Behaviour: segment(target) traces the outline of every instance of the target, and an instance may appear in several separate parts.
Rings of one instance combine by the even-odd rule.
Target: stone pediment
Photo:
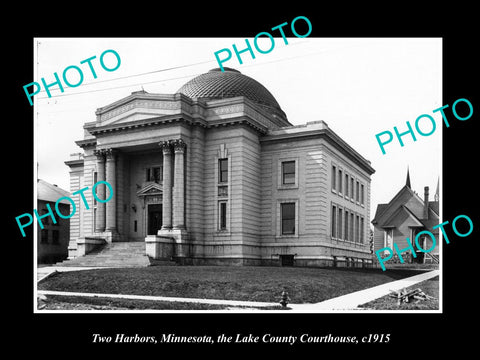
[[[180,99],[175,99],[174,95],[162,94],[149,94],[145,92],[134,92],[129,96],[118,101],[103,108],[97,109],[97,126],[101,126],[134,122],[139,120],[152,119],[160,116],[171,115],[180,113],[181,105]]]
[[[163,186],[159,184],[154,182],[146,182],[148,183],[144,183],[142,187],[137,191],[137,196],[142,197],[148,196],[151,195],[161,195],[163,192],[162,187]]]

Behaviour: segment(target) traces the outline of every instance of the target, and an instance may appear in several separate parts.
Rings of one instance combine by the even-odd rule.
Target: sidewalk
[[[37,267],[37,283],[46,278],[50,276],[54,273],[57,272],[78,271],[83,270],[87,270],[99,268],[100,267],[72,267],[52,266],[45,266],[41,267]]]
[[[420,274],[407,278],[391,282],[355,292],[334,298],[315,304],[293,304],[289,305],[294,311],[303,312],[322,312],[330,310],[353,310],[364,311],[367,309],[358,308],[359,305],[369,302],[386,295],[393,291],[402,289],[432,278],[440,274],[440,270],[435,270]]]
[[[331,311],[354,310],[363,311],[367,310],[357,306],[363,304],[389,294],[392,291],[401,289],[429,279],[439,275],[439,270],[435,270],[407,278],[391,282],[330,299],[319,303],[311,304],[287,304],[291,310],[286,312],[299,312],[318,313]],[[63,295],[74,296],[97,297],[118,298],[139,300],[185,302],[224,305],[229,306],[231,311],[269,311],[260,309],[263,307],[279,306],[278,303],[209,299],[202,299],[135,295],[81,293],[56,291],[38,290],[38,294],[49,295]],[[50,268],[39,268],[39,273],[43,269],[44,277],[48,276],[56,270],[55,266]],[[68,271],[85,270],[91,268],[70,268],[66,269],[62,267],[57,270],[62,271]],[[250,307],[247,309],[235,308],[237,307]]]

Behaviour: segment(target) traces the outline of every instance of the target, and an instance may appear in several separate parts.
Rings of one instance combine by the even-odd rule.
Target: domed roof
[[[286,120],[286,116],[273,96],[264,86],[257,81],[247,76],[242,74],[237,70],[225,67],[223,73],[220,68],[216,68],[209,71],[194,78],[183,85],[177,92],[185,95],[191,98],[199,98],[216,99],[229,98],[239,96],[243,96],[253,101],[276,117]]]

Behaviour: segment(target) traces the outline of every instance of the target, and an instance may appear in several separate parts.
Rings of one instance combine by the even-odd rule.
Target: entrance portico
[[[95,182],[106,181],[110,184],[113,190],[113,196],[106,204],[96,200],[94,211],[94,237],[103,238],[108,242],[129,241],[150,236],[170,237],[180,244],[186,236],[185,205],[185,171],[186,167],[185,156],[186,142],[180,138],[176,138],[137,147],[124,147],[96,149],[92,151],[96,159],[93,173]],[[99,199],[105,199],[111,197],[107,186],[98,186],[96,190]],[[120,214],[127,226],[118,227]],[[128,189],[133,187],[137,189],[134,197],[129,193]],[[140,158],[146,159],[144,163],[138,164]],[[179,255],[185,252],[180,248]]]

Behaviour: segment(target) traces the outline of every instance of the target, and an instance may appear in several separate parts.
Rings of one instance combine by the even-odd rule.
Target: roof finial
[[[409,168],[407,164],[407,173],[406,182],[406,186],[411,189],[411,183],[410,181]]]
[[[438,202],[439,200],[439,176],[437,180],[437,184],[436,191],[434,196],[434,200]]]

